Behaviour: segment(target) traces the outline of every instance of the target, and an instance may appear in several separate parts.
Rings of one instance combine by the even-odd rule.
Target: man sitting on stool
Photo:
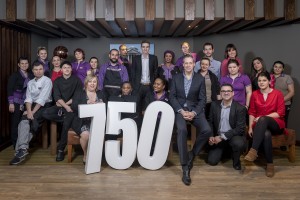
[[[29,142],[30,142],[34,134],[36,134],[37,130],[44,120],[42,114],[46,108],[50,106],[51,98],[52,85],[52,81],[48,77],[44,76],[44,69],[43,64],[37,61],[33,63],[32,70],[35,78],[29,81],[27,86],[25,103],[26,107],[26,111],[24,112],[20,122],[18,126],[18,135],[17,142],[15,148],[16,152],[14,158],[10,161],[10,165],[16,165],[20,163],[25,160],[26,155],[28,155]]]
[[[209,138],[209,143],[208,164],[213,165],[217,165],[221,159],[224,149],[231,147],[232,150],[233,168],[237,170],[241,170],[240,156],[245,148],[245,144],[246,140],[245,136],[246,114],[246,108],[233,100],[234,93],[232,85],[228,84],[223,84],[221,87],[221,94],[222,100],[212,102],[210,112],[209,120],[214,136]]]

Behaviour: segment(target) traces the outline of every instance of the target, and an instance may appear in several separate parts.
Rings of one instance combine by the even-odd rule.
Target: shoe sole
[[[22,158],[21,157],[19,162],[15,162],[13,163],[11,162],[8,164],[13,165],[17,165],[21,163],[25,160],[25,157]]]

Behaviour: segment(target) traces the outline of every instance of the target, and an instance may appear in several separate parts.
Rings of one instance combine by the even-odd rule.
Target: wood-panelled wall
[[[27,56],[30,60],[31,52],[31,38],[30,33],[14,29],[5,25],[0,23],[0,81],[1,83],[0,87],[1,91],[0,106],[0,125],[1,129],[0,134],[0,150],[7,145],[10,141],[10,116],[8,111],[7,92],[7,82],[9,77],[13,72],[18,70],[17,61],[20,56]]]

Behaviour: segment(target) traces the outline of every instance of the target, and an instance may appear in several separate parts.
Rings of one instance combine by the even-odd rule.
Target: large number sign
[[[121,113],[134,113],[136,109],[135,103],[123,102],[108,102],[107,115],[107,120],[106,117],[106,104],[101,104],[79,105],[79,118],[91,117],[90,137],[88,147],[85,170],[86,174],[100,172],[105,131],[105,123],[106,125],[106,134],[114,135],[118,135],[122,129],[123,134],[122,155],[120,153],[120,141],[116,140],[109,140],[105,142],[105,155],[107,163],[113,168],[118,169],[127,169],[132,165],[137,155],[137,159],[142,166],[147,169],[154,170],[161,168],[167,159],[168,151],[172,135],[174,120],[175,117],[173,109],[166,103],[159,101],[155,101],[148,106],[144,114],[144,118],[138,142],[138,137],[137,126],[134,120],[126,118],[127,119],[121,119]],[[160,116],[159,128],[158,129],[155,148],[152,156],[150,156],[150,152],[157,120]]]

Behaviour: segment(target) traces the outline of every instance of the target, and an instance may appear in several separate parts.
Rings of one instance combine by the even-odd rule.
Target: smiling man
[[[183,73],[177,74],[173,77],[171,84],[169,99],[170,97],[170,103],[176,113],[175,117],[175,121],[177,128],[177,141],[180,158],[180,162],[182,166],[183,175],[182,180],[185,185],[191,185],[190,171],[193,166],[193,160],[196,155],[198,155],[201,150],[207,142],[209,137],[211,136],[211,129],[205,117],[204,109],[206,102],[206,97],[205,80],[200,74],[194,73],[195,62],[192,55],[187,54],[183,59]],[[188,153],[187,146],[187,137],[188,133],[187,128],[187,123],[189,122],[194,125],[197,129],[197,137],[194,145],[192,150]]]
[[[208,164],[213,165],[217,165],[221,159],[222,155],[225,150],[232,150],[233,168],[236,170],[241,170],[241,166],[240,159],[241,154],[245,148],[245,144],[246,140],[245,136],[246,116],[246,108],[237,102],[233,100],[234,95],[233,88],[231,84],[223,84],[221,87],[221,94],[222,100],[212,102],[210,112],[209,122],[213,131],[213,136],[209,138],[209,143]]]
[[[109,59],[111,60],[107,63],[101,66],[100,71],[98,76],[99,82],[99,89],[103,91],[107,98],[111,96],[117,96],[121,94],[121,89],[122,83],[129,80],[128,73],[126,67],[118,62],[119,56],[119,51],[116,49],[111,49],[109,55]]]
[[[30,142],[34,134],[36,134],[37,130],[44,120],[42,114],[45,108],[50,106],[51,98],[52,83],[50,79],[44,75],[44,68],[41,62],[34,62],[32,68],[33,73],[35,78],[28,82],[26,93],[26,97],[25,101],[26,109],[22,116],[21,120],[18,126],[18,135],[17,142],[15,148],[16,152],[14,158],[10,162],[11,165],[16,165],[20,163],[25,160],[26,155],[28,155],[29,142]]]

